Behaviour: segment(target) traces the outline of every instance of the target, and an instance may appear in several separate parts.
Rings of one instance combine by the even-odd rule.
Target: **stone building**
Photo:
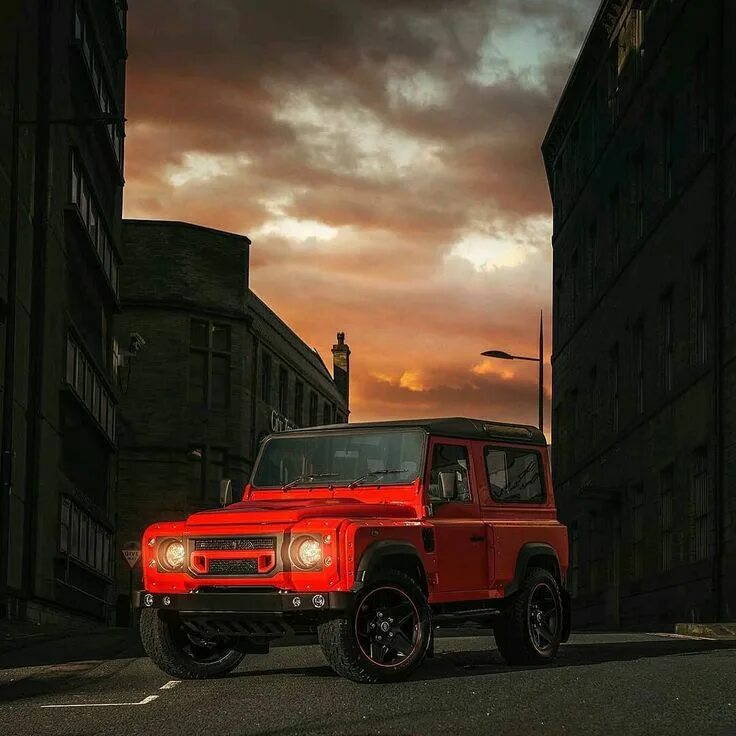
[[[119,539],[122,544],[139,540],[145,527],[156,520],[182,518],[197,510],[218,506],[220,479],[231,478],[235,497],[248,479],[260,440],[269,433],[293,428],[348,421],[349,350],[341,333],[333,349],[336,377],[332,377],[316,350],[307,346],[272,310],[249,289],[249,240],[245,237],[180,222],[125,220],[123,226],[126,261],[121,276],[122,309],[120,332],[146,344],[135,355],[125,354],[120,368],[122,395],[119,429]],[[127,607],[128,572],[120,569],[121,618]]]
[[[113,321],[118,309],[118,277],[123,171],[123,129],[126,45],[126,5],[124,0],[7,0],[0,4],[0,363],[2,418],[0,424],[2,501],[0,505],[0,615],[45,620],[81,614],[105,621],[110,617],[115,560],[114,537],[115,416],[118,392],[115,375]]]
[[[632,625],[711,620],[736,616],[736,293],[731,287],[736,278],[736,230],[736,4],[717,0],[604,0],[599,9],[542,144],[554,207],[553,466],[562,519],[569,525],[571,545],[570,583],[578,625]]]

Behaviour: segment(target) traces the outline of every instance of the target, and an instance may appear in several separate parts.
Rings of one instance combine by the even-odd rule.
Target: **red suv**
[[[230,672],[250,652],[266,652],[274,638],[316,632],[329,665],[339,674],[358,682],[386,682],[406,677],[432,651],[433,627],[469,620],[492,627],[500,654],[510,664],[549,662],[570,633],[570,605],[563,585],[568,564],[567,532],[557,520],[545,437],[536,428],[461,418],[329,426],[275,434],[264,441],[242,500],[219,509],[194,514],[185,521],[152,524],[143,537],[144,590],[137,594],[142,640],[147,653],[161,669],[176,678],[206,678]]]

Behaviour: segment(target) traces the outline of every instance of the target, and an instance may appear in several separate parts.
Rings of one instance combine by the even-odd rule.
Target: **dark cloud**
[[[473,373],[478,352],[489,340],[511,349],[530,349],[537,310],[549,300],[549,253],[539,221],[549,216],[549,199],[538,147],[597,0],[200,0],[145,0],[130,7],[127,115],[130,120],[126,153],[126,215],[188,220],[252,235],[252,284],[309,341],[326,350],[337,328],[348,330],[355,353],[355,412],[361,418],[407,413],[472,413],[473,407],[508,418],[525,416],[534,384],[518,373],[511,379]],[[479,234],[489,239],[488,255],[497,267],[476,268],[471,263]],[[322,232],[293,234],[305,220],[336,229],[332,235]],[[421,376],[423,390],[411,390],[399,382],[402,374]],[[522,254],[511,262],[504,248],[509,243]],[[470,237],[470,247],[457,250]]]

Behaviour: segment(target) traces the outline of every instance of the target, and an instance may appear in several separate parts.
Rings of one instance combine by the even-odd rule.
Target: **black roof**
[[[540,446],[547,446],[546,438],[538,428],[533,426],[459,417],[447,417],[445,418],[417,419],[331,425],[294,430],[294,432],[307,432],[317,430],[372,429],[407,428],[420,428],[433,435],[474,440],[486,440],[490,439],[522,443]]]

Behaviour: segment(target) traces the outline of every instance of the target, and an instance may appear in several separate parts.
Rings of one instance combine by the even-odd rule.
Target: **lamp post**
[[[538,357],[530,357],[514,355],[498,350],[491,350],[481,353],[482,356],[491,358],[507,360],[519,360],[535,362],[539,363],[538,392],[538,425],[541,431],[544,432],[544,343],[543,320],[543,311],[540,312],[539,336],[539,352]]]

